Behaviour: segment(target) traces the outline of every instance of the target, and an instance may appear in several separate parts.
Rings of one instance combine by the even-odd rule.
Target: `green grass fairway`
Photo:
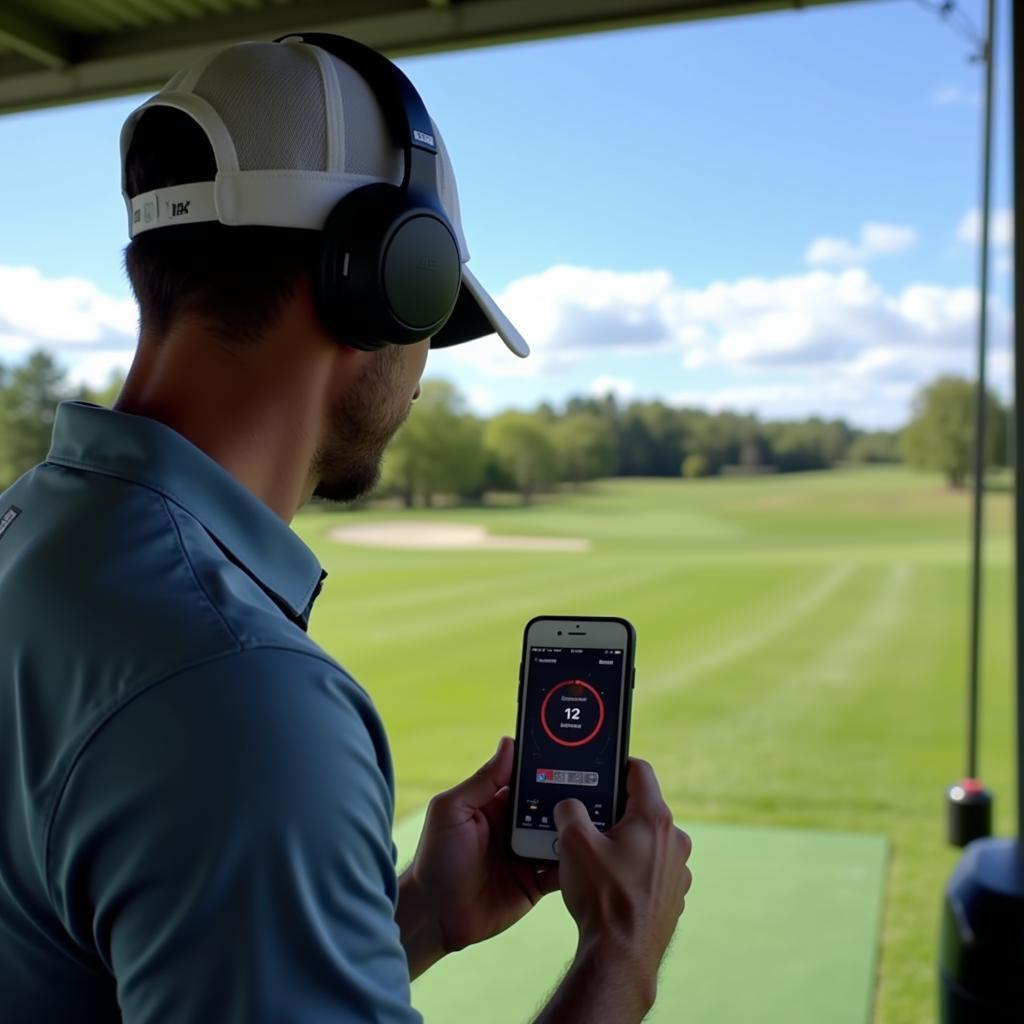
[[[942,886],[957,856],[944,846],[943,788],[961,773],[968,585],[968,495],[948,493],[938,479],[889,468],[754,479],[609,481],[578,493],[561,493],[532,508],[301,513],[293,524],[331,573],[312,619],[311,633],[369,689],[388,727],[396,766],[399,816],[419,809],[435,793],[471,772],[492,753],[499,734],[512,732],[521,627],[534,614],[618,614],[633,620],[639,634],[632,749],[654,763],[676,817],[684,824],[714,822],[883,834],[891,841],[876,1018],[882,1024],[923,1024],[934,1020],[935,948]],[[997,823],[1005,833],[1011,826],[1010,750],[1011,578],[1008,497],[1000,492],[990,498],[984,616],[982,771],[997,793]],[[394,519],[482,523],[495,533],[589,538],[589,553],[508,551],[393,551],[346,546],[326,539],[335,524]],[[680,949],[688,931],[710,927],[692,920],[733,912],[696,896],[681,924]],[[725,1017],[702,1016],[708,1024],[734,1024]]]
[[[647,1020],[669,1024],[686,1020],[751,1024],[775,1021],[791,1024],[863,1024],[870,1019],[885,878],[886,844],[881,837],[701,823],[690,827],[695,844],[691,867],[701,880],[688,897],[687,927],[680,930],[663,965],[657,1004]],[[428,1024],[485,1019],[491,1024],[519,1024],[531,1020],[544,996],[555,987],[576,946],[576,927],[559,899],[549,897],[519,925],[491,941],[447,958],[415,983],[412,999]],[[401,861],[412,858],[424,816],[420,812],[400,823],[395,835]]]

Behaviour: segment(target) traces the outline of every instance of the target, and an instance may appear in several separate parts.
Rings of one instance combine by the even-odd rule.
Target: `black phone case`
[[[509,843],[515,824],[515,810],[518,798],[519,772],[518,774],[521,715],[527,648],[526,639],[533,624],[540,621],[565,621],[571,619],[575,622],[620,622],[626,628],[627,640],[624,667],[624,690],[622,724],[623,736],[616,791],[616,800],[613,809],[613,824],[620,820],[624,812],[626,800],[626,777],[628,765],[633,692],[635,685],[635,666],[636,632],[631,622],[619,616],[593,616],[539,615],[530,619],[524,628],[518,676],[518,682],[513,760],[514,770],[509,805]],[[524,858],[512,851],[513,856],[521,860],[532,860],[532,858]],[[538,863],[553,863],[545,860]],[[625,686],[626,678],[630,685]]]

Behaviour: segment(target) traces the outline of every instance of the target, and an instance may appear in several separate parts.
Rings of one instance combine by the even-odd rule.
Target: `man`
[[[130,374],[113,411],[72,401],[59,406],[50,456],[0,496],[0,784],[6,840],[0,850],[0,1011],[5,1022],[412,1022],[409,982],[447,953],[499,933],[557,887],[580,928],[577,956],[540,1020],[638,1022],[655,999],[657,970],[690,886],[688,837],[676,830],[649,765],[631,762],[626,816],[610,834],[599,834],[577,800],[557,806],[561,865],[544,871],[510,857],[505,813],[513,755],[508,737],[475,775],[432,800],[415,861],[397,878],[392,840],[393,778],[386,737],[369,696],[305,632],[325,573],[287,524],[310,496],[347,501],[373,488],[382,452],[414,402],[430,345],[458,343],[496,330],[517,355],[527,348],[468,271],[451,166],[431,124],[441,229],[457,248],[456,311],[423,340],[375,338],[346,262],[339,281],[324,281],[325,224],[335,203],[369,181],[401,183],[413,157],[394,142],[394,110],[363,74],[312,40],[230,46],[182,72],[128,120],[122,138],[123,186],[133,229],[125,263],[140,309],[140,339]],[[416,258],[411,263],[433,274],[437,260]]]

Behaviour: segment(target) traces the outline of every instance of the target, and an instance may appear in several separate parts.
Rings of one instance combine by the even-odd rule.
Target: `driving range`
[[[605,614],[629,617],[639,632],[632,751],[652,761],[679,824],[694,835],[694,887],[662,976],[654,1020],[914,1024],[935,1019],[935,947],[944,881],[958,857],[943,835],[943,790],[961,769],[967,622],[969,496],[932,477],[888,467],[758,478],[608,481],[547,496],[530,507],[339,511],[308,508],[292,523],[330,574],[312,617],[310,633],[370,691],[389,732],[397,774],[397,840],[401,867],[413,853],[423,807],[432,795],[471,773],[490,755],[500,733],[512,734],[521,628],[533,614]],[[523,1021],[542,1002],[574,951],[574,930],[556,894],[504,936],[443,961],[413,987],[414,1000],[429,1020]],[[1009,495],[994,485],[987,504],[981,768],[996,794],[1011,792],[1011,564]],[[358,523],[484,526],[491,536],[586,539],[590,545],[556,549],[371,547],[331,539],[332,530]],[[1009,798],[997,805],[996,831],[1010,828]]]

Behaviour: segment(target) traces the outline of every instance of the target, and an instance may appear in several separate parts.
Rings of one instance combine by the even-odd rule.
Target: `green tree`
[[[683,451],[686,428],[685,419],[680,411],[657,401],[631,403],[618,417],[619,472],[625,475],[674,476],[678,474]]]
[[[589,412],[578,412],[567,415],[553,425],[551,436],[557,452],[562,479],[578,484],[584,481],[609,476],[614,472],[616,462],[614,440],[608,423],[599,416]]]
[[[692,410],[685,414],[688,430],[685,443],[685,454],[700,453],[707,461],[707,473],[718,473],[723,466],[745,465],[749,467],[771,463],[769,447],[762,435],[762,428],[755,416],[737,414],[725,411],[713,415],[705,412]],[[680,463],[677,458],[672,475],[677,475]]]
[[[907,462],[916,468],[941,471],[951,487],[961,488],[971,467],[974,429],[974,383],[964,377],[942,376],[922,389],[913,401],[911,421],[904,431],[902,441],[903,452]],[[990,424],[998,424],[1002,414],[998,398],[989,391],[987,415]],[[985,464],[992,464],[995,446],[998,441],[997,432],[989,429]]]
[[[450,494],[465,498],[480,498],[485,484],[486,459],[480,422],[466,412],[464,398],[449,381],[438,379],[423,381],[421,398],[388,449],[382,473],[382,490],[400,494],[406,506],[411,508],[418,497],[429,507],[437,495]]]
[[[852,442],[847,453],[848,460],[855,463],[896,463],[901,461],[900,448],[900,433],[895,431],[876,431],[859,433]]]
[[[6,486],[45,458],[49,450],[57,405],[72,394],[65,381],[64,371],[45,350],[37,350],[22,364],[6,372],[0,380],[0,458],[0,470],[3,474],[2,486]]]
[[[687,479],[693,479],[705,476],[708,471],[708,463],[706,457],[699,453],[695,452],[686,456],[683,461],[681,469],[683,477]]]
[[[513,480],[525,504],[529,504],[534,494],[555,482],[558,477],[558,457],[549,436],[550,432],[535,415],[510,410],[497,416],[487,424],[484,433],[484,443],[503,473]]]

